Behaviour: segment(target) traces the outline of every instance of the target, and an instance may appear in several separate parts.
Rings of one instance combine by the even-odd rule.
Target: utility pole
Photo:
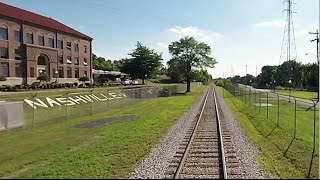
[[[247,65],[245,65],[246,67],[246,77],[247,75]]]
[[[315,33],[311,32],[308,33],[311,34],[316,34],[316,39],[311,40],[309,41],[314,42],[315,40],[317,47],[317,57],[318,71],[320,71],[319,68],[319,33],[318,28]],[[319,101],[319,82],[318,80],[318,84],[317,99],[317,104]],[[319,79],[319,74],[318,77]]]

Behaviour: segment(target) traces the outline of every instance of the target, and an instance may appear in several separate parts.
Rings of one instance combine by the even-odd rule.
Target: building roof
[[[98,70],[92,69],[92,73],[95,74],[102,74],[117,75],[128,75],[128,74],[117,71],[110,71]]]
[[[41,26],[56,30],[62,32],[78,36],[82,38],[92,40],[92,38],[67,26],[51,18],[47,17],[28,11],[0,2],[0,15],[6,16],[12,18]]]

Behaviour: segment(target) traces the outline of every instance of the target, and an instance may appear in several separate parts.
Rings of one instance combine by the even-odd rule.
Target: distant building
[[[124,73],[122,73],[118,71],[108,71],[98,70],[92,69],[93,76],[93,80],[96,82],[105,83],[103,82],[114,81],[114,83],[118,79],[122,81],[124,81],[129,78],[129,75]]]
[[[7,77],[5,84],[31,84],[36,81],[37,77],[42,74],[48,74],[51,78],[51,82],[57,81],[60,83],[67,83],[78,82],[78,78],[84,76],[88,76],[91,80],[92,76],[92,38],[73,29],[51,18],[40,15],[18,8],[0,2],[0,74]]]

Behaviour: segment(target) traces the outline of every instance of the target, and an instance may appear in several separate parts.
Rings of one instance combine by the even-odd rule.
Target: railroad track
[[[214,88],[210,87],[207,92],[198,115],[195,119],[179,147],[179,149],[176,153],[165,174],[165,178],[169,179],[210,178],[220,179],[235,178],[239,177],[240,175],[238,171],[238,162],[231,143],[231,138],[229,133],[226,128],[226,125],[222,122],[220,122],[220,114]]]

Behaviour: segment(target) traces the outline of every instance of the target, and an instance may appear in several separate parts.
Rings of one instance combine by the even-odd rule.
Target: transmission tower
[[[280,56],[279,65],[283,62],[286,61],[295,60],[297,59],[297,55],[295,39],[294,28],[292,14],[293,13],[292,8],[292,0],[284,0],[283,2],[287,4],[286,10],[285,8],[282,12],[286,12],[286,19],[285,28],[284,28],[282,44]]]
[[[286,21],[284,30],[281,50],[279,62],[279,66],[283,62],[287,61],[289,64],[289,67],[284,71],[282,75],[283,79],[286,83],[285,83],[287,88],[289,88],[289,101],[290,103],[291,90],[291,86],[296,82],[293,82],[294,78],[293,77],[293,70],[290,64],[292,64],[288,61],[295,61],[297,58],[296,44],[295,40],[294,27],[292,15],[293,14],[292,7],[292,0],[285,0],[282,2],[286,3],[286,9],[283,10],[283,12],[286,12]]]

